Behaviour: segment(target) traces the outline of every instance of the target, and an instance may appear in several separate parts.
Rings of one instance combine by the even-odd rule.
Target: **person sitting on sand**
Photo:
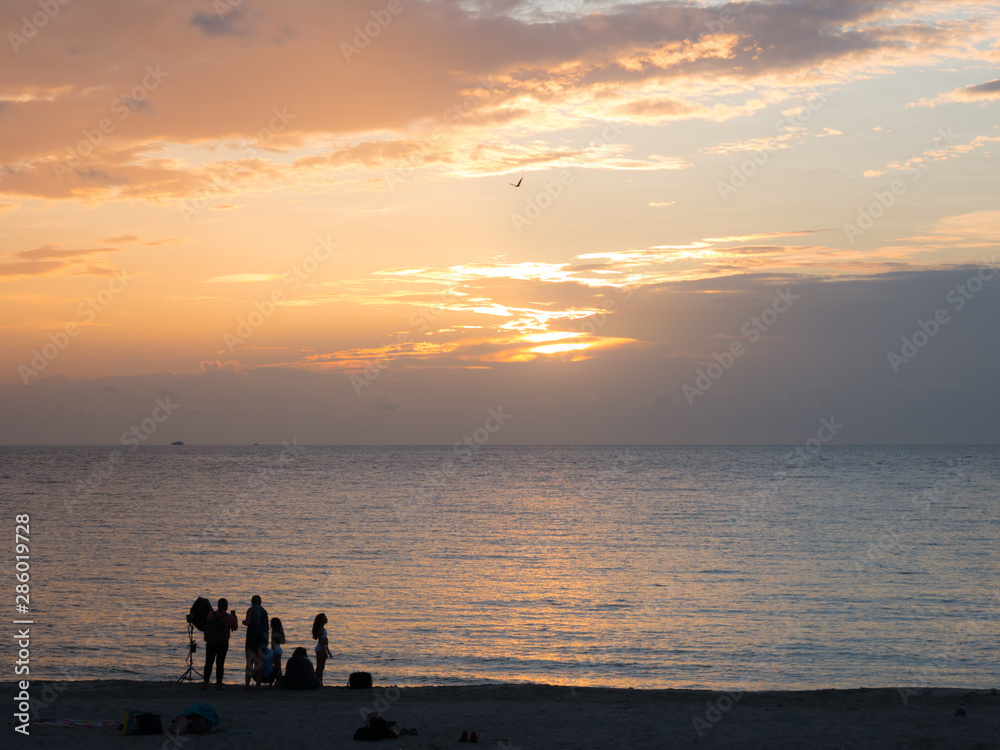
[[[278,674],[274,667],[274,661],[275,655],[271,648],[266,648],[262,654],[262,664],[255,672],[253,678],[258,689],[263,684],[269,684],[273,689]]]
[[[206,657],[202,689],[207,690],[210,684],[213,662],[216,670],[216,690],[225,690],[224,680],[224,665],[229,646],[230,634],[238,629],[238,623],[235,615],[228,612],[228,600],[221,597],[218,601],[218,608],[208,614],[203,631],[204,633]]]
[[[276,672],[276,678],[279,685],[281,678],[282,646],[286,641],[282,623],[279,618],[275,617],[271,619],[271,648],[274,654],[274,668]]]
[[[333,655],[329,649],[327,631],[325,627],[328,621],[327,617],[324,613],[320,613],[315,617],[312,629],[312,636],[317,642],[315,649],[317,660],[316,677],[322,685],[322,678],[326,660]]]
[[[315,675],[312,663],[308,658],[308,651],[303,647],[299,647],[294,650],[292,657],[287,661],[281,683],[281,687],[293,690],[307,690],[320,688],[321,684]]]

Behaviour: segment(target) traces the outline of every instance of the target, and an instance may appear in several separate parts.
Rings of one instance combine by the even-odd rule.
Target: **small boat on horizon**
[[[184,445],[183,441],[175,441],[171,443],[171,445],[176,446],[182,446]]]

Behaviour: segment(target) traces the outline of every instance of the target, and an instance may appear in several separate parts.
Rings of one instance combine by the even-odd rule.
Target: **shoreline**
[[[328,686],[316,691],[249,689],[231,683],[225,692],[199,690],[201,684],[128,680],[88,680],[71,682],[32,682],[28,689],[38,717],[120,722],[130,708],[160,714],[164,728],[189,705],[208,702],[219,711],[221,733],[189,740],[214,747],[289,746],[315,742],[331,748],[357,747],[352,734],[362,723],[362,714],[375,709],[398,728],[417,729],[418,735],[404,735],[382,746],[396,748],[441,748],[455,746],[462,731],[477,732],[480,744],[501,750],[540,748],[806,748],[1000,748],[1000,695],[995,688],[866,688],[786,691],[782,690],[738,691],[580,687],[534,684],[398,687],[377,685],[367,690]],[[32,723],[29,737],[17,737],[29,746],[99,748],[123,735],[115,728],[67,727]],[[177,747],[180,740],[159,735],[129,738],[132,747]],[[17,694],[16,682],[3,683],[12,696]],[[966,717],[954,714],[964,704]]]

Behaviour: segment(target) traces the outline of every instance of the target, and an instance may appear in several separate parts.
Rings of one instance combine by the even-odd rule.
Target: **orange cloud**
[[[112,267],[100,264],[94,265],[91,260],[92,256],[101,256],[109,253],[120,252],[120,248],[88,248],[84,249],[60,248],[54,243],[49,243],[40,247],[16,252],[7,257],[17,258],[18,262],[0,263],[0,277],[34,276],[39,275],[113,275],[115,271]]]
[[[908,108],[915,107],[935,107],[941,104],[948,103],[973,102],[985,102],[1000,99],[1000,78],[985,83],[965,86],[929,99],[922,99],[917,102],[912,102],[906,105]]]

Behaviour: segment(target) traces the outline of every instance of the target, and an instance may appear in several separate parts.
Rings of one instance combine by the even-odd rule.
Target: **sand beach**
[[[748,692],[729,695],[716,691],[577,688],[543,685],[499,685],[352,689],[328,686],[316,691],[244,690],[240,684],[224,692],[203,692],[193,683],[122,681],[83,681],[30,686],[40,717],[96,721],[122,719],[130,708],[160,713],[165,724],[191,704],[206,702],[216,707],[221,719],[217,734],[174,738],[163,735],[124,737],[118,728],[92,728],[31,724],[29,738],[16,733],[8,747],[83,748],[127,747],[132,748],[356,748],[370,746],[411,750],[467,747],[458,740],[463,731],[476,732],[479,746],[495,750],[633,748],[788,748],[935,750],[948,748],[976,750],[1000,749],[1000,697],[995,691],[934,688]],[[354,731],[362,725],[361,712],[376,708],[399,729],[415,729],[419,732],[370,744],[353,740]],[[967,715],[957,718],[955,710],[964,704]]]

